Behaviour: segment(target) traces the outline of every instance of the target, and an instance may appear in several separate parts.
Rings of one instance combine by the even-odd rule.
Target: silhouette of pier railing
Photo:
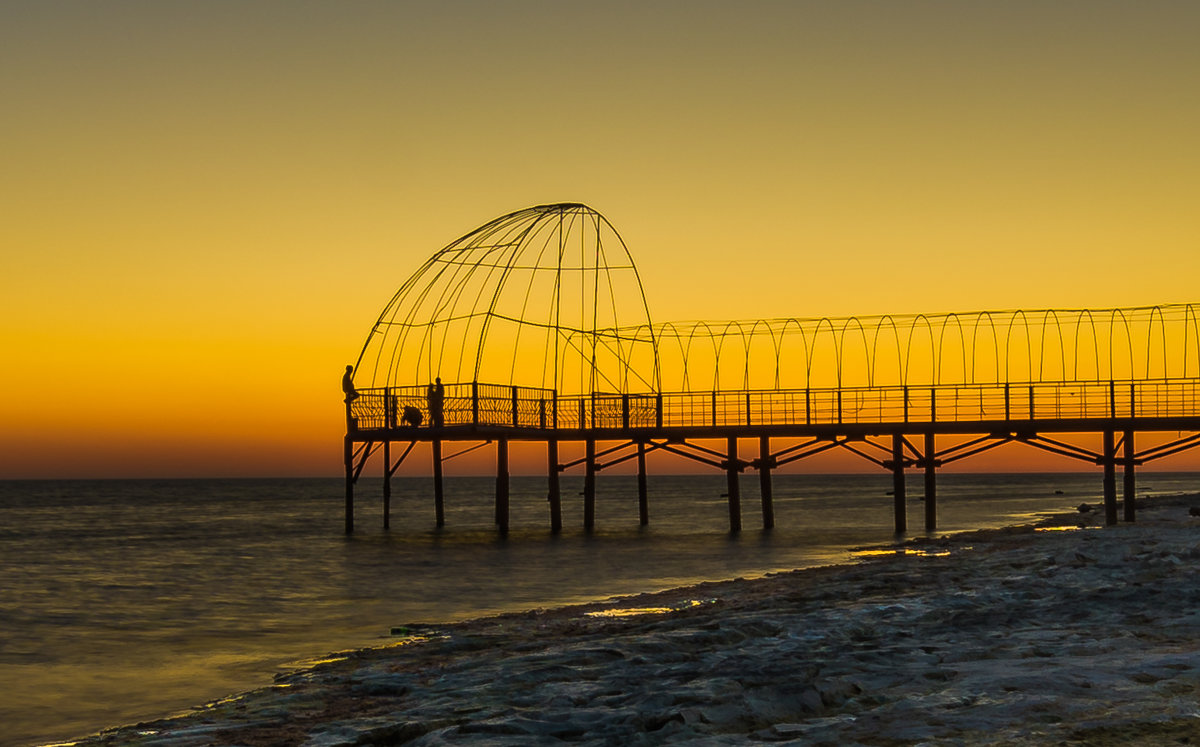
[[[1200,446],[1200,304],[1098,309],[1042,309],[828,318],[789,318],[653,323],[633,257],[608,220],[577,202],[530,207],[495,219],[435,252],[400,288],[377,319],[356,362],[346,372],[346,530],[353,531],[353,486],[371,455],[383,452],[384,526],[389,525],[390,479],[418,443],[430,444],[436,524],[443,525],[442,468],[445,460],[492,443],[496,454],[496,524],[503,533],[508,527],[508,449],[510,440],[545,443],[551,529],[562,528],[559,473],[579,467],[584,471],[584,527],[594,524],[596,473],[636,458],[640,522],[648,522],[646,454],[661,451],[726,472],[731,531],[741,529],[740,472],[758,472],[764,529],[774,525],[770,473],[781,466],[840,448],[892,472],[896,531],[906,531],[905,469],[923,471],[925,528],[936,528],[936,468],[1014,442],[1102,468],[1106,522],[1117,522],[1115,467],[1123,468],[1125,520],[1134,520],[1135,467]],[[563,462],[558,454],[560,442],[582,443],[585,457]],[[444,442],[479,442],[444,458]],[[757,456],[740,456],[745,440],[757,440]],[[1137,444],[1141,433],[1158,433],[1156,445]],[[1078,433],[1091,437],[1083,446],[1070,441]],[[391,453],[392,443],[406,444],[397,459]]]
[[[1074,427],[1077,421],[1131,420],[1160,422],[1178,419],[1189,421],[1200,416],[1200,379],[1164,379],[1097,382],[1055,382],[828,388],[795,390],[764,390],[622,394],[559,397],[553,390],[479,383],[447,384],[444,405],[444,424],[437,436],[446,440],[477,437],[476,428],[508,432],[509,438],[541,438],[552,431],[683,431],[700,436],[722,437],[732,430],[754,435],[766,429],[803,432],[831,425],[963,424],[973,428],[982,423],[1026,421],[1057,429]],[[431,424],[425,387],[399,387],[364,390],[351,406],[352,430],[365,436],[377,431],[413,431]],[[405,426],[398,416],[407,406],[423,411],[421,427]]]

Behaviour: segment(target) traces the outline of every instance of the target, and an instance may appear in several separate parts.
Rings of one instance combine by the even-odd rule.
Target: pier
[[[653,323],[632,256],[607,219],[582,204],[567,203],[529,208],[492,221],[439,251],[402,286],[373,327],[345,388],[345,531],[354,531],[354,487],[374,456],[382,463],[384,528],[389,526],[391,478],[418,443],[430,443],[434,522],[444,525],[443,461],[488,446],[496,456],[495,516],[498,532],[508,532],[509,443],[530,442],[545,444],[549,529],[556,532],[563,527],[560,472],[583,470],[583,527],[595,528],[596,481],[604,469],[636,459],[639,521],[650,521],[646,455],[661,450],[727,474],[730,531],[741,531],[745,516],[739,474],[758,472],[758,521],[765,530],[774,527],[771,471],[833,449],[846,450],[892,474],[895,531],[908,532],[906,472],[923,474],[923,528],[937,529],[937,469],[1013,442],[1092,465],[1102,474],[1105,522],[1136,521],[1136,467],[1200,446],[1200,306],[1188,304],[1104,309],[1051,309],[864,317],[670,323]],[[558,453],[562,443],[582,444],[584,457],[564,462]],[[1100,449],[1072,443],[1080,435],[1100,436]],[[1147,433],[1155,435],[1151,446],[1138,447]],[[1118,502],[1117,467],[1123,478]]]

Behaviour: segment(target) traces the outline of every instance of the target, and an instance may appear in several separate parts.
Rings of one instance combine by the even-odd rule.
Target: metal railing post
[[[472,422],[474,426],[478,426],[480,421],[479,395],[478,392],[478,382],[473,381],[471,385],[472,411]]]
[[[518,387],[512,385],[511,390],[512,412],[512,424],[514,428],[519,427],[519,401]]]

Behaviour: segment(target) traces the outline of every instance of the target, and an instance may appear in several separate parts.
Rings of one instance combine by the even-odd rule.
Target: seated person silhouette
[[[415,428],[420,426],[423,418],[421,411],[417,408],[412,406],[405,406],[403,409],[402,422],[406,425]]]

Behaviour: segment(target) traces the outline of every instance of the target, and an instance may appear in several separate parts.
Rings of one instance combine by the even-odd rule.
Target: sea
[[[343,532],[344,486],[341,479],[72,480],[0,482],[0,746],[63,743],[106,728],[179,713],[230,694],[268,685],[276,673],[304,666],[333,651],[387,644],[391,629],[415,623],[434,624],[511,611],[545,608],[722,579],[749,578],[783,570],[854,561],[853,548],[895,541],[891,475],[773,475],[776,529],[762,531],[757,479],[747,474],[741,487],[744,531],[730,534],[725,476],[713,475],[649,476],[649,525],[639,526],[636,476],[602,475],[597,486],[596,529],[582,529],[582,480],[563,478],[563,532],[551,534],[545,477],[512,477],[510,532],[501,537],[494,528],[494,477],[446,477],[446,526],[436,528],[431,479],[394,478],[390,530],[383,530],[380,479],[359,481],[353,536]],[[1102,501],[1100,474],[938,474],[938,534],[1008,525]],[[1200,473],[1138,473],[1138,497],[1200,491]],[[910,536],[923,535],[922,483],[916,474],[907,487]]]

